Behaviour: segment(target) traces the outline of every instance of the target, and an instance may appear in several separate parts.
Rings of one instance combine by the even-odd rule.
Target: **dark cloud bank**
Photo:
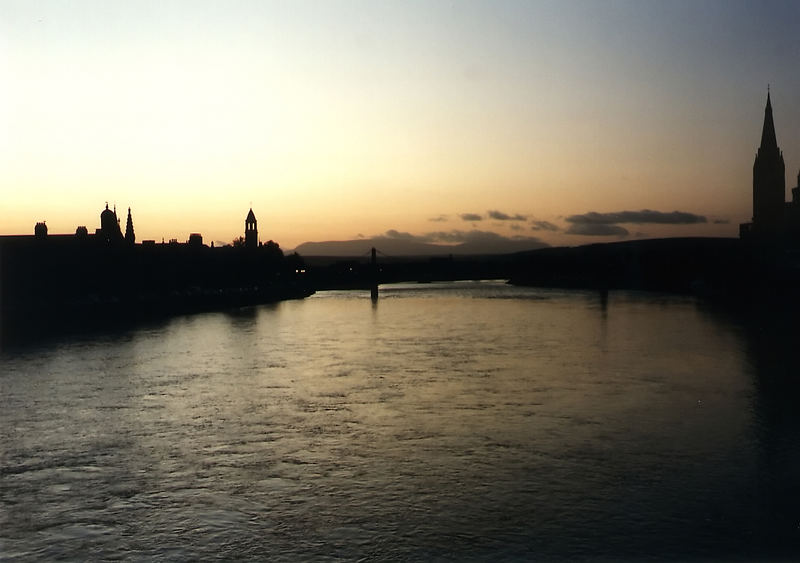
[[[531,221],[531,230],[538,231],[542,230],[551,231],[558,231],[559,227],[554,224],[547,221]]]
[[[674,211],[667,213],[645,209],[640,211],[625,211],[606,213],[589,212],[584,214],[568,216],[565,221],[572,223],[605,224],[629,223],[640,224],[644,224],[648,223],[657,224],[684,224],[707,223],[707,217],[686,212]]]
[[[431,232],[419,235],[415,235],[408,232],[402,232],[394,229],[390,229],[383,234],[372,238],[379,240],[382,239],[391,239],[433,244],[442,243],[447,244],[501,242],[527,242],[542,243],[537,237],[514,236],[510,238],[491,231],[483,231],[475,229],[467,231],[457,230]]]
[[[630,232],[625,228],[619,225],[620,223],[635,224],[665,224],[680,225],[706,223],[708,219],[704,216],[680,211],[664,212],[645,209],[638,211],[625,211],[605,213],[591,212],[569,216],[565,219],[570,225],[565,233],[588,236],[627,236]]]
[[[517,214],[510,214],[497,210],[488,210],[486,218],[501,221],[527,221],[527,215]],[[458,216],[465,221],[480,221],[484,219],[483,215],[476,213],[463,213]]]
[[[502,221],[523,221],[527,220],[527,216],[519,214],[511,215],[505,213],[498,210],[489,210],[488,213],[489,218]]]

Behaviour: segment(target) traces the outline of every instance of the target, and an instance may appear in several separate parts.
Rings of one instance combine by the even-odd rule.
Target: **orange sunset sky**
[[[800,162],[800,2],[426,1],[30,2],[1,0],[0,13],[0,234],[32,233],[35,222],[45,220],[51,233],[72,233],[79,224],[95,229],[106,201],[123,215],[131,206],[138,239],[185,238],[200,231],[206,241],[230,241],[241,233],[251,203],[259,221],[260,239],[274,239],[288,250],[305,241],[342,240],[393,233],[451,242],[474,229],[568,245],[638,237],[671,236],[734,236],[751,214],[752,165],[760,134],[769,82],[779,143],[785,154],[788,189],[795,186]],[[574,215],[645,210],[691,214],[696,221],[632,222],[620,214],[615,234],[574,233]]]

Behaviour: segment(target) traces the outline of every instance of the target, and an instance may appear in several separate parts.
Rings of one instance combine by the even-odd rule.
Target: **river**
[[[57,337],[0,351],[0,558],[7,560],[370,560],[757,560],[793,557],[800,546],[800,419],[795,328],[779,314],[735,314],[691,298],[632,292],[601,293],[512,287],[499,282],[383,285],[375,303],[367,292],[321,292],[309,298],[226,312],[198,314],[104,333]]]

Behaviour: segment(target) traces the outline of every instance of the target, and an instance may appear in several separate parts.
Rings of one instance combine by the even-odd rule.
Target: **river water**
[[[377,303],[363,292],[322,292],[310,298],[234,311],[193,315],[102,334],[63,337],[0,351],[0,558],[11,560],[413,560],[711,560],[792,559],[800,545],[800,420],[793,326],[770,315],[740,315],[716,309],[692,298],[625,292],[598,293],[511,287],[495,281],[382,286]]]

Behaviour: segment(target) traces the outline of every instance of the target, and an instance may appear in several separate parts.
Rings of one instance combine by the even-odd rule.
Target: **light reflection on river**
[[[516,288],[497,283],[472,283],[384,286],[377,304],[362,292],[325,292],[308,299],[228,312],[195,315],[98,337],[71,337],[0,353],[0,447],[0,555],[10,559],[264,559],[293,561],[313,559],[502,560],[750,558],[790,555],[797,544],[800,454],[794,386],[775,378],[797,366],[756,327],[687,298],[612,292],[606,302],[598,293]]]

